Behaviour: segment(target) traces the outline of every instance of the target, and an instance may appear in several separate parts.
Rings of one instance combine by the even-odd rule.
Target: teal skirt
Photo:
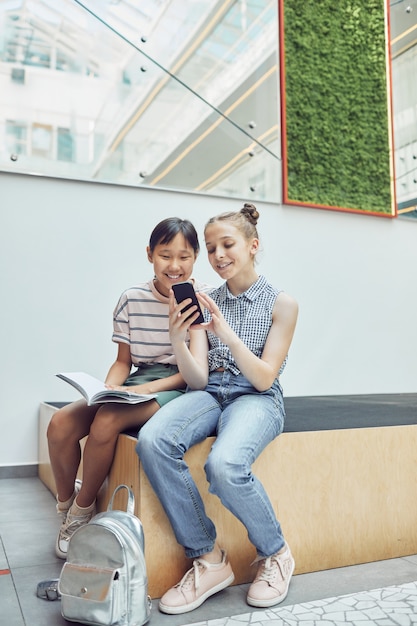
[[[129,386],[143,384],[168,377],[178,373],[178,368],[176,365],[164,364],[141,364],[137,370],[129,375],[124,384],[124,385]],[[185,393],[185,388],[163,391],[158,393],[155,399],[159,406],[161,407],[173,399]]]

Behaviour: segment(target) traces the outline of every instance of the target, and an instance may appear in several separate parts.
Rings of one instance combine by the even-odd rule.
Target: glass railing
[[[396,192],[399,216],[417,218],[417,44],[417,2],[410,3],[404,1],[392,0],[391,5],[391,45],[392,67],[393,121],[395,154]]]
[[[281,143],[278,54],[278,1],[230,0],[207,2],[192,0],[64,0],[5,0],[0,6],[0,170],[114,184],[154,187],[239,198],[280,202],[282,197]],[[393,123],[397,202],[400,215],[415,216],[417,200],[417,2],[390,0],[390,16],[392,63]]]
[[[141,185],[237,197],[277,201],[281,198],[277,46],[277,9],[275,1],[213,2],[144,0],[140,4],[117,0],[4,2],[0,7],[0,42],[1,74],[0,99],[2,146],[0,156],[0,170],[137,186]]]

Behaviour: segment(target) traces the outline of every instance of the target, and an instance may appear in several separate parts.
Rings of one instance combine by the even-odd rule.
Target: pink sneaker
[[[228,562],[226,553],[222,549],[222,561],[218,564],[213,564],[208,562],[201,558],[195,559],[193,563],[193,567],[186,573],[180,582],[165,593],[160,600],[159,604],[159,608],[161,612],[169,614],[179,614],[191,611],[198,607],[209,597],[230,585],[234,580],[234,575],[230,563]]]
[[[290,581],[295,567],[295,562],[287,544],[285,551],[263,559],[259,563],[258,571],[256,576],[248,591],[247,598],[247,603],[252,606],[263,608],[270,607],[283,601],[287,595]]]

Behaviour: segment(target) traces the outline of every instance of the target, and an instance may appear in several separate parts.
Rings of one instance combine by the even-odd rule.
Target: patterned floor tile
[[[299,604],[282,608],[278,607],[231,617],[200,622],[192,626],[242,626],[246,624],[252,626],[361,626],[411,626],[417,623],[417,581],[396,586],[357,593]]]

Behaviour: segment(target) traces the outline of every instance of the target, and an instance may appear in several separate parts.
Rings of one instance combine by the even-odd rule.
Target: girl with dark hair
[[[294,561],[265,489],[252,471],[252,464],[270,442],[283,431],[285,412],[279,377],[285,366],[297,319],[298,307],[294,299],[284,292],[271,286],[255,269],[255,258],[260,244],[256,226],[259,215],[254,205],[245,204],[241,211],[223,214],[209,220],[204,233],[209,262],[215,271],[225,282],[211,292],[196,295],[204,311],[205,323],[190,327],[198,315],[195,306],[185,311],[188,301],[178,305],[170,294],[170,334],[179,367],[188,385],[186,393],[161,409],[139,432],[137,451],[144,469],[170,520],[178,543],[184,547],[186,556],[193,559],[193,566],[176,585],[162,596],[159,607],[162,612],[173,614],[185,613],[198,607],[209,597],[232,583],[235,576],[226,553],[217,543],[215,526],[206,513],[202,499],[184,459],[185,451],[213,434],[216,438],[205,464],[205,472],[211,491],[246,527],[249,539],[257,549],[258,571],[247,593],[247,602],[254,607],[269,607],[284,601],[294,568]],[[192,353],[186,346],[187,331],[192,336],[201,334],[206,343]]]
[[[111,466],[119,433],[132,428],[139,428],[162,406],[185,392],[185,382],[178,369],[169,334],[169,294],[173,283],[190,280],[199,251],[198,235],[191,222],[174,217],[163,220],[153,229],[147,249],[148,260],[153,266],[154,278],[124,291],[114,311],[112,340],[118,345],[117,357],[108,372],[105,382],[110,389],[125,388],[143,394],[157,394],[156,398],[134,405],[111,403],[88,406],[85,400],[76,401],[58,410],[51,419],[47,433],[50,459],[57,489],[57,510],[62,520],[56,543],[56,556],[65,559],[70,538],[76,529],[89,521],[94,514],[96,496]],[[88,438],[83,453],[82,482],[76,479],[81,457],[80,442],[88,434]],[[209,287],[191,279],[197,292]],[[185,343],[193,349],[188,335]]]

